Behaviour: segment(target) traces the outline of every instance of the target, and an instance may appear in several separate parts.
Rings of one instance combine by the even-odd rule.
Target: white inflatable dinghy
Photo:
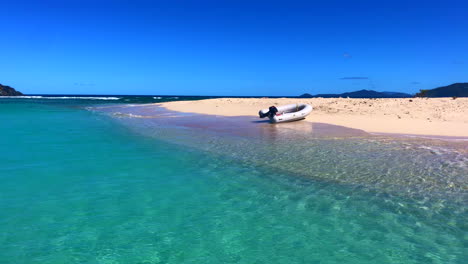
[[[268,117],[272,123],[276,123],[294,121],[298,120],[303,119],[312,112],[312,106],[307,104],[290,104],[282,106],[275,107],[277,106],[272,106],[268,109],[263,109],[259,111],[260,118]]]

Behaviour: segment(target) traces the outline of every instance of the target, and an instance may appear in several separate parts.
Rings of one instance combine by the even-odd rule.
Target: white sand
[[[326,123],[364,130],[368,132],[447,136],[457,136],[468,137],[468,98],[424,98],[402,99],[357,99],[335,98],[314,98],[310,99],[270,98],[225,98],[221,99],[211,99],[196,101],[182,101],[162,103],[160,105],[170,110],[182,112],[189,112],[203,114],[229,116],[258,116],[258,111],[273,105],[281,105],[293,103],[305,103],[310,104],[315,108],[304,121]]]

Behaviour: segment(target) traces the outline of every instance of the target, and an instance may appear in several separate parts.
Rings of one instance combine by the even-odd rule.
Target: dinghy
[[[260,118],[270,117],[269,118],[272,123],[288,122],[299,120],[304,118],[311,113],[312,109],[313,109],[311,105],[305,104],[288,104],[290,105],[278,106],[279,107],[273,106],[269,107],[269,109],[263,109],[259,111]]]

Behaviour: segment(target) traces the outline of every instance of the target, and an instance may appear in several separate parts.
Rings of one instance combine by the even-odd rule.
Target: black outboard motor
[[[278,111],[278,110],[275,106],[271,106],[270,108],[269,106],[269,113],[268,111],[269,115],[268,115],[271,119],[271,117],[275,116]]]
[[[270,108],[269,106],[269,111],[265,113],[264,114],[261,110],[259,113],[260,118],[268,117],[270,118],[274,116],[275,116],[278,111],[278,110],[275,106],[271,106]]]

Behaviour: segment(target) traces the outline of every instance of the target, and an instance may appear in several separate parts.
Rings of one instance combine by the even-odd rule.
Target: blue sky
[[[12,86],[25,93],[92,94],[233,95],[299,95],[303,93],[335,93],[364,89],[374,89],[380,91],[397,91],[413,93],[421,89],[428,89],[468,80],[468,1],[202,1],[99,1],[73,0],[51,1],[0,1],[2,20],[0,27],[0,83]]]

